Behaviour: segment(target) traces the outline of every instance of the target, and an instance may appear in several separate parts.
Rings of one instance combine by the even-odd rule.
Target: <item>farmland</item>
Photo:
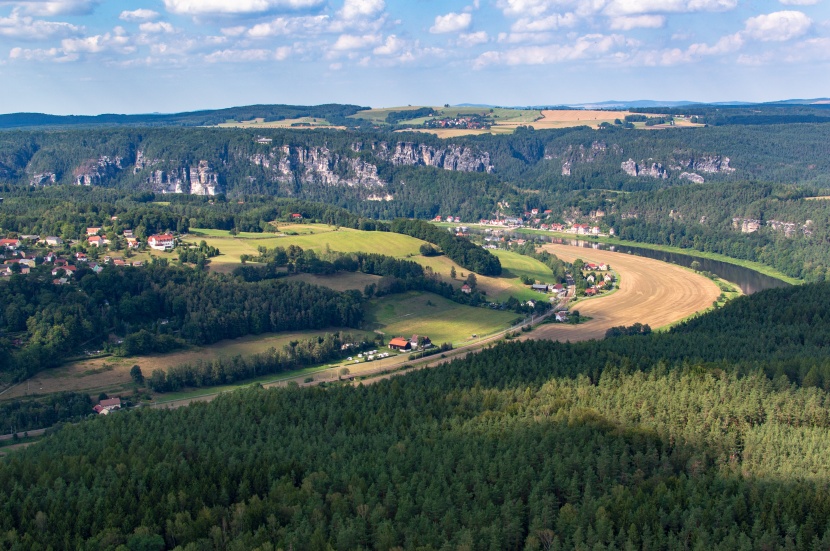
[[[470,340],[473,334],[484,336],[506,328],[518,316],[514,313],[481,308],[475,308],[458,304],[431,293],[409,292],[402,294],[389,296],[372,301],[368,307],[367,316],[369,327],[384,334],[387,341],[396,336],[410,337],[414,334],[429,336],[435,345],[446,342],[458,345]]]
[[[219,248],[221,254],[211,260],[211,269],[215,271],[228,271],[240,263],[239,257],[243,254],[258,255],[257,247],[262,246],[268,247],[297,245],[303,248],[322,252],[328,249],[341,252],[367,252],[408,259],[430,268],[445,280],[450,281],[450,272],[454,267],[457,275],[456,286],[460,286],[468,271],[445,256],[427,257],[421,256],[419,250],[422,241],[399,234],[383,232],[369,232],[341,228],[336,232],[334,227],[320,224],[281,226],[281,230],[299,235],[278,235],[255,233],[241,233],[233,237],[228,231],[194,229],[190,231],[194,237],[188,241],[198,242],[203,239],[210,245]],[[496,250],[492,252],[501,260],[504,271],[501,277],[477,276],[479,288],[485,291],[490,300],[503,301],[512,296],[525,300],[540,296],[521,283],[520,276],[525,275],[535,280],[550,282],[551,274],[549,269],[536,260],[512,252]],[[323,285],[336,290],[357,289],[361,290],[371,282],[371,277],[358,274],[341,274],[325,277],[305,275],[297,276],[305,281]]]
[[[620,277],[619,290],[611,294],[580,302],[575,308],[582,315],[593,319],[582,325],[544,325],[533,332],[529,338],[573,341],[603,338],[608,328],[624,325],[629,326],[636,322],[647,324],[655,329],[675,322],[710,307],[721,293],[717,285],[707,278],[675,265],[641,257],[600,250],[589,250],[579,247],[550,244],[543,248],[570,263],[578,257],[587,262],[608,263]]]
[[[261,118],[248,121],[228,121],[217,126],[224,128],[239,128],[250,129],[263,128],[261,129],[289,128],[295,130],[299,129],[320,128],[343,128],[332,126],[328,121],[319,118],[305,117],[300,118],[266,122]]]
[[[327,249],[342,252],[368,252],[397,257],[405,257],[418,254],[422,241],[408,236],[386,232],[368,232],[319,224],[305,224],[280,226],[278,234],[244,233],[234,236],[227,231],[217,230],[191,229],[191,236],[184,241],[196,243],[202,240],[219,249],[221,254],[211,260],[212,268],[218,269],[220,265],[235,265],[240,263],[240,255],[246,254],[255,256],[259,254],[256,248],[263,246],[270,248],[296,246],[321,252]]]

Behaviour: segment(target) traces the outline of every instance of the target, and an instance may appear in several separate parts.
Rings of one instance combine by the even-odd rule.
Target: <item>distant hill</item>
[[[92,116],[74,115],[64,116],[39,113],[16,113],[0,115],[0,129],[45,127],[142,126],[211,126],[231,121],[245,121],[259,119],[269,122],[306,117],[314,117],[324,119],[334,124],[344,124],[346,117],[368,108],[354,105],[327,104],[315,106],[269,105],[255,105],[169,114],[137,114],[133,115],[115,114],[104,114]]]

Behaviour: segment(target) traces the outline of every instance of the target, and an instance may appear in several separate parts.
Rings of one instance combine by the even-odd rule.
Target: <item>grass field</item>
[[[218,127],[227,128],[282,128],[303,129],[327,127],[330,128],[343,128],[341,127],[335,127],[324,119],[308,117],[289,119],[278,121],[265,122],[263,118],[260,118],[248,121],[230,121],[218,125]],[[302,126],[291,126],[295,124]]]
[[[333,251],[346,252],[371,252],[400,258],[420,254],[419,249],[423,241],[404,235],[388,232],[369,232],[344,228],[337,229],[333,226],[317,224],[279,226],[281,234],[241,233],[235,237],[225,230],[208,230],[193,228],[185,241],[195,243],[204,240],[210,245],[218,248],[221,254],[211,259],[211,268],[221,270],[221,265],[239,264],[241,254],[258,255],[257,247],[262,246],[273,248],[279,246],[286,247],[296,245],[304,249],[310,249],[320,252],[328,248]],[[296,233],[300,235],[285,235],[285,232]]]
[[[367,313],[367,320],[371,328],[384,334],[387,341],[393,337],[400,336],[408,338],[415,334],[429,337],[436,345],[446,342],[461,344],[471,339],[473,333],[481,337],[509,327],[510,323],[517,318],[517,314],[482,308],[475,308],[455,303],[431,293],[409,292],[404,294],[392,295],[374,300],[370,303]]]
[[[326,330],[268,334],[243,337],[238,339],[223,341],[210,346],[198,347],[171,353],[125,358],[110,357],[79,361],[45,371],[31,378],[27,384],[20,384],[0,396],[0,400],[9,400],[26,396],[27,390],[33,394],[49,394],[64,391],[88,392],[95,395],[103,391],[108,393],[126,391],[132,388],[129,371],[133,365],[139,365],[145,377],[149,377],[154,369],[168,370],[172,366],[220,357],[239,355],[249,355],[264,352],[273,347],[279,349],[293,340],[303,340],[338,331],[337,327]],[[373,335],[354,329],[345,328],[339,330],[373,338]]]
[[[382,278],[379,276],[365,274],[358,272],[354,273],[343,272],[328,276],[309,274],[306,273],[293,275],[287,278],[289,280],[297,280],[316,285],[327,287],[339,292],[350,290],[358,290],[362,292],[366,286],[377,282]]]
[[[432,118],[454,118],[473,115],[478,115],[494,119],[497,123],[508,122],[515,124],[526,124],[541,118],[541,113],[537,110],[526,110],[495,107],[496,108],[467,106],[449,107],[437,107],[431,107],[436,111],[437,115],[433,117],[422,117],[404,120],[400,124],[420,125]],[[427,106],[407,106],[405,107],[397,107],[373,109],[362,111],[350,116],[350,118],[356,118],[368,120],[377,123],[385,123],[389,112],[416,110]]]
[[[535,259],[507,251],[496,250],[492,252],[498,257],[502,265],[503,271],[501,277],[490,277],[477,275],[478,287],[486,292],[488,299],[492,301],[506,301],[511,295],[521,300],[538,299],[540,295],[521,282],[520,277],[524,275],[543,282],[553,283],[551,271],[543,264]],[[429,257],[418,256],[411,259],[422,265],[431,267],[434,272],[440,274],[446,281],[450,281],[450,273],[453,266],[456,271],[456,279],[453,283],[457,286],[462,285],[464,278],[469,271],[461,267],[445,256]]]

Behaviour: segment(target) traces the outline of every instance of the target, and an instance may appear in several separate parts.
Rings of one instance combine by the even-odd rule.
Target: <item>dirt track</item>
[[[710,280],[678,266],[633,255],[562,245],[550,244],[543,248],[570,263],[578,257],[587,262],[606,263],[620,276],[620,288],[615,293],[587,300],[572,308],[593,319],[581,325],[545,324],[534,330],[527,338],[577,341],[603,338],[607,328],[639,322],[657,328],[675,322],[710,306],[720,294],[719,288]]]

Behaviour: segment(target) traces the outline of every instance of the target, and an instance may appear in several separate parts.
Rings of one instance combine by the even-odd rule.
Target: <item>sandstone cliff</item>
[[[665,179],[668,178],[668,173],[661,163],[654,162],[639,164],[632,159],[629,159],[621,164],[621,169],[630,176],[634,177],[645,176],[655,178]]]
[[[103,155],[96,159],[90,159],[80,164],[73,172],[76,185],[100,185],[105,181],[114,177],[123,169],[122,164],[123,157],[117,156],[113,158]]]

